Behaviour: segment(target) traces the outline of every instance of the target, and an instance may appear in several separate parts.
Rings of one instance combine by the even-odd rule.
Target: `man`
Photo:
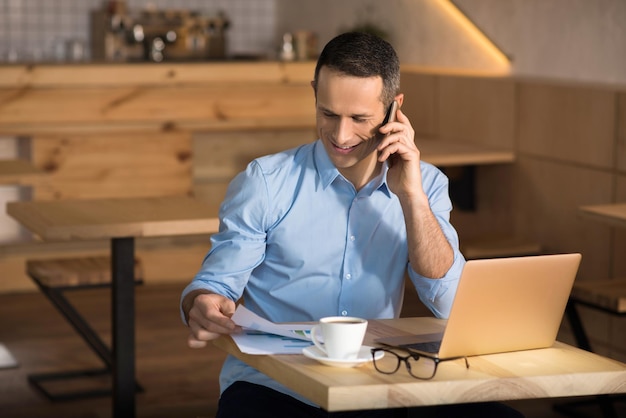
[[[465,261],[459,250],[457,233],[448,221],[452,207],[448,194],[448,179],[434,166],[421,161],[410,122],[401,110],[397,110],[396,121],[380,126],[394,99],[401,107],[405,96],[399,91],[400,71],[398,58],[391,45],[377,37],[361,33],[346,33],[335,38],[326,45],[318,60],[312,84],[316,101],[316,124],[320,140],[285,152],[256,159],[232,181],[220,211],[220,232],[212,237],[212,246],[199,273],[182,294],[181,311],[190,329],[189,346],[200,347],[222,334],[237,332],[239,328],[230,318],[235,309],[235,303],[242,295],[248,309],[274,322],[316,321],[325,316],[355,316],[373,319],[398,317],[401,307],[405,271],[409,274],[422,301],[439,317],[447,317]],[[228,357],[220,375],[221,394],[218,417],[329,416],[304,398],[234,358]],[[369,411],[387,417],[390,411]]]

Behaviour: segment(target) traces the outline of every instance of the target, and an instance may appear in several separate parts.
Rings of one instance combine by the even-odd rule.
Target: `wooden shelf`
[[[466,259],[478,259],[535,255],[540,254],[541,250],[540,244],[535,242],[524,240],[514,237],[491,237],[487,238],[477,239],[461,243],[461,251]]]
[[[585,206],[580,207],[580,212],[582,216],[588,219],[601,222],[616,227],[626,227],[626,202],[609,204]]]
[[[445,167],[475,165],[504,164],[509,164],[515,162],[515,153],[511,150],[500,149],[476,144],[462,143],[446,140],[437,140],[416,138],[416,143],[421,153],[421,158],[425,161],[437,166]]]
[[[0,185],[8,185],[12,184],[17,185],[30,185],[39,180],[44,175],[43,171],[35,167],[28,162],[23,160],[0,160]]]

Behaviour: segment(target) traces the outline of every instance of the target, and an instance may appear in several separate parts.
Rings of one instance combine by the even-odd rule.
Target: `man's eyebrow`
[[[326,113],[332,114],[336,114],[333,111],[326,107],[322,105],[317,105],[318,109]]]

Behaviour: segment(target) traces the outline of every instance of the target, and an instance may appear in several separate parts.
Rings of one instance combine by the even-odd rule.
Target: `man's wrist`
[[[196,289],[187,294],[182,301],[181,306],[184,316],[186,322],[188,323],[189,319],[189,312],[192,308],[196,297],[202,294],[209,294],[213,292],[203,289]]]

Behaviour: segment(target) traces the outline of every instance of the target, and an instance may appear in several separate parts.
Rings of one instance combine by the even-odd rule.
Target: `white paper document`
[[[310,336],[310,331],[314,324],[277,324],[260,317],[240,304],[232,317],[232,319],[235,323],[243,328],[243,333],[232,334],[233,339],[237,345],[241,352],[248,354],[302,354],[302,349],[311,345]]]

